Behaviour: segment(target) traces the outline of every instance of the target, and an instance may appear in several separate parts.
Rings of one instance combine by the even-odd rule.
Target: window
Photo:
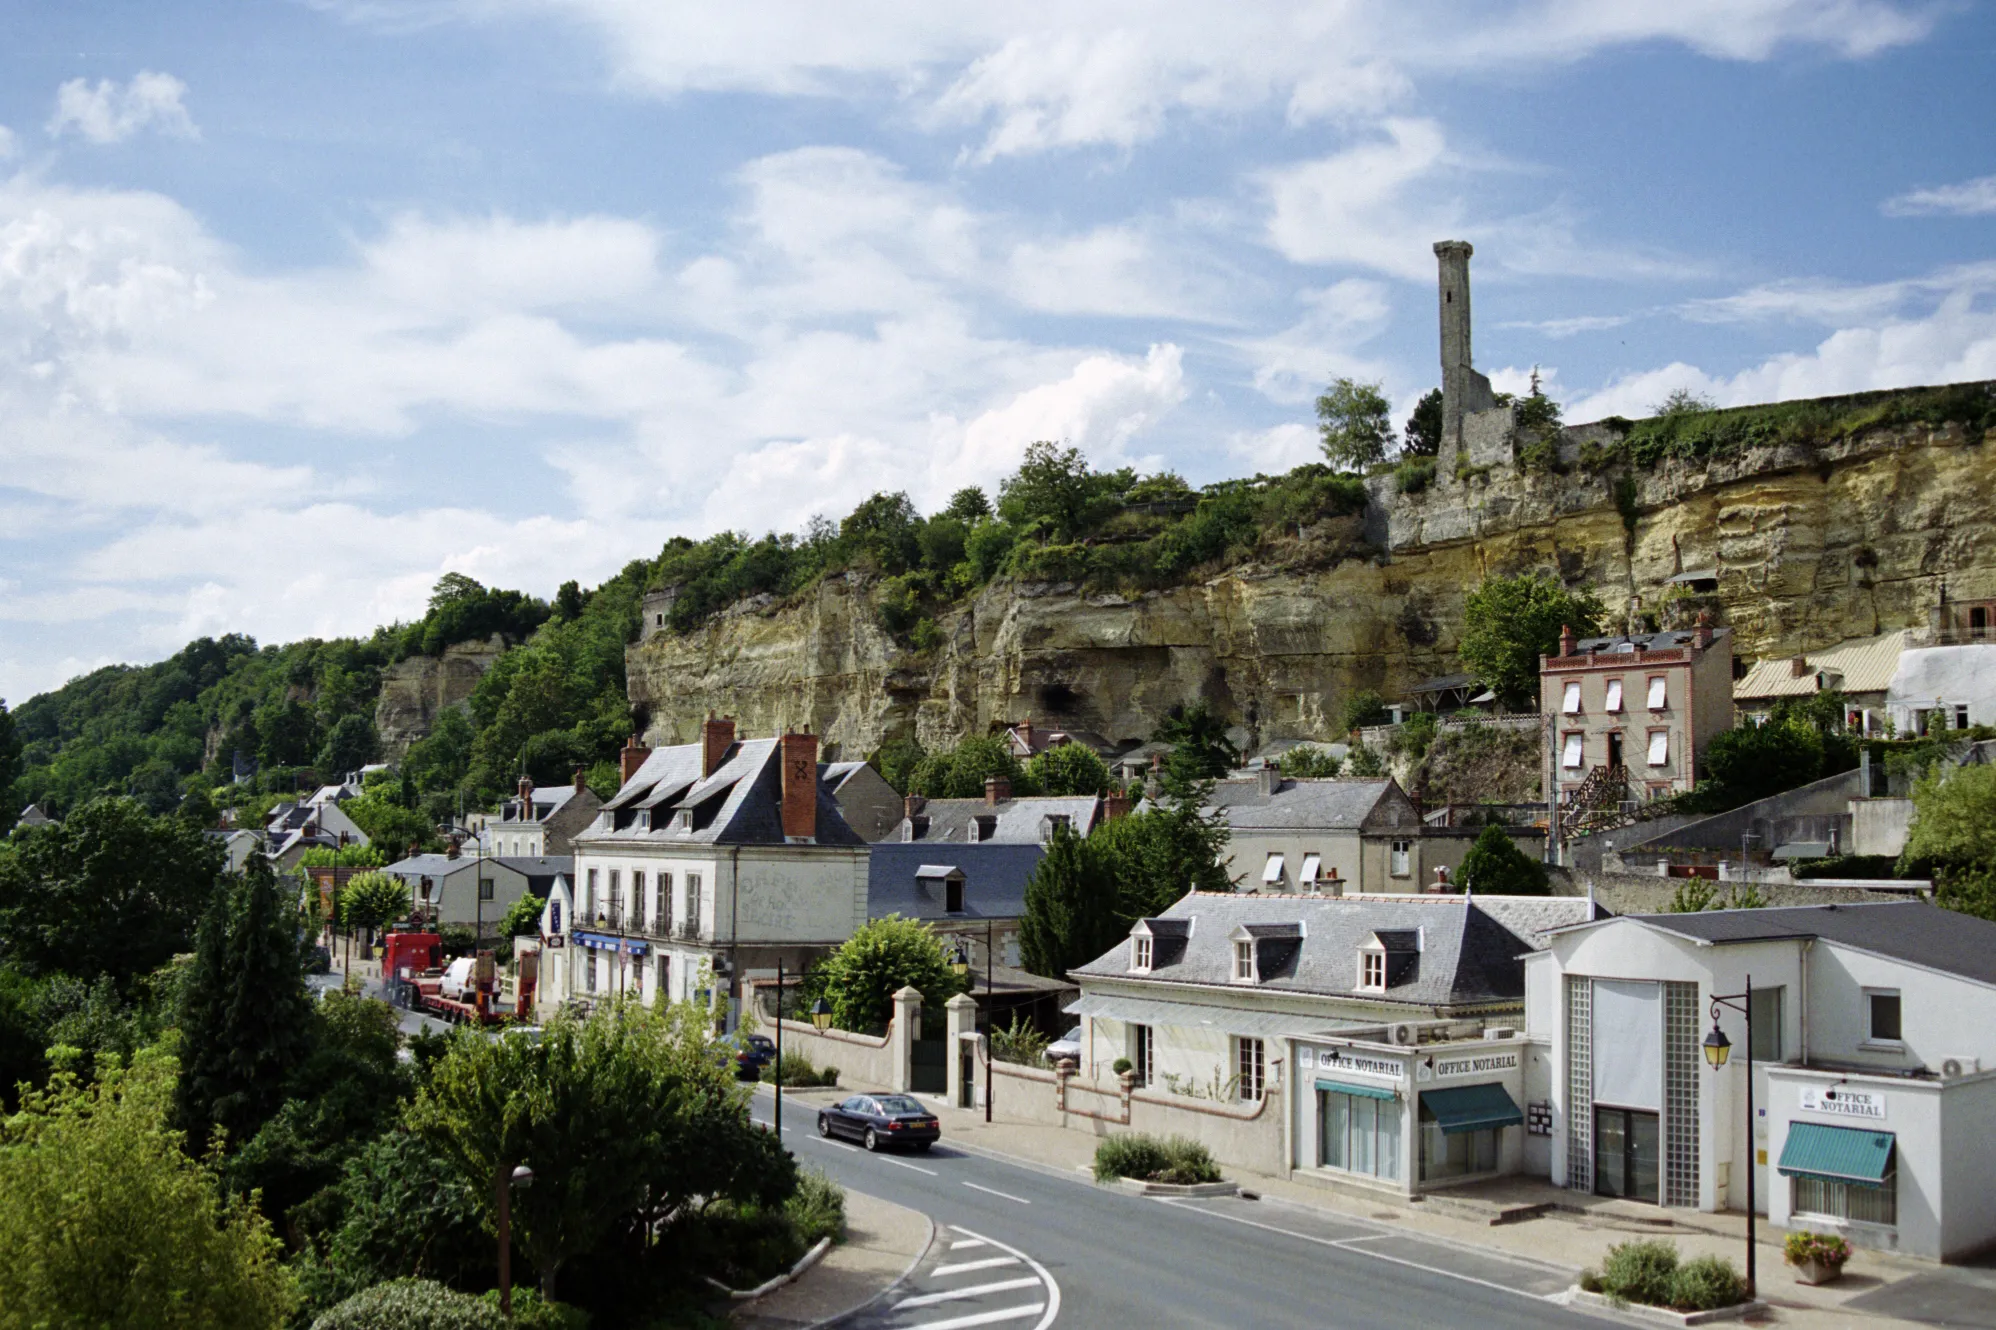
[[[1648,740],[1647,762],[1651,766],[1660,767],[1668,764],[1669,752],[1669,732],[1664,730],[1649,731]]]
[[[1153,946],[1153,939],[1147,936],[1135,936],[1133,940],[1133,955],[1132,968],[1146,971],[1152,968]]]
[[[667,1002],[671,1000],[669,987],[670,973],[670,956],[660,952],[656,957],[654,996],[658,1002]]]
[[[1390,843],[1390,875],[1397,877],[1405,877],[1410,875],[1411,841],[1397,840]]]
[[[1254,982],[1255,977],[1255,948],[1252,940],[1240,940],[1234,944],[1234,978],[1238,981]]]
[[[687,874],[687,911],[681,930],[688,936],[697,935],[700,926],[702,913],[701,902],[702,879],[699,874]]]
[[[598,897],[598,870],[592,867],[586,873],[586,889],[582,912],[585,922],[592,921],[596,913]]]
[[[1130,1025],[1133,1081],[1136,1086],[1147,1086],[1154,1081],[1154,1041],[1152,1029],[1146,1025]]]
[[[1563,739],[1561,766],[1570,770],[1578,770],[1583,764],[1583,752],[1584,736],[1579,733],[1566,733]]]
[[[1623,679],[1612,679],[1607,682],[1604,710],[1611,713],[1619,713],[1623,711]]]
[[[947,913],[958,914],[963,913],[965,909],[964,889],[966,885],[962,879],[950,878],[945,880],[945,907]]]
[[[1265,1056],[1263,1039],[1239,1036],[1236,1041],[1237,1095],[1242,1102],[1261,1102],[1265,1093]]]
[[[1954,728],[1958,730],[1967,729],[1969,725],[1969,707],[1964,704],[1958,704],[1953,707],[1954,715]]]
[[[1063,829],[1071,829],[1071,819],[1066,815],[1048,815],[1042,819],[1040,840],[1042,844],[1051,844],[1057,832]]]
[[[647,900],[645,874],[635,870],[632,874],[632,926],[635,931],[643,931],[645,927]]]
[[[1896,1225],[1896,1146],[1885,1174],[1878,1186],[1805,1175],[1791,1175],[1791,1213],[1813,1215],[1843,1220],[1885,1225]]]
[[[1578,680],[1565,682],[1561,710],[1563,714],[1578,714],[1581,710],[1581,685]]]
[[[1401,1106],[1398,1100],[1319,1089],[1317,1093],[1319,1116],[1319,1165],[1391,1180],[1398,1178],[1401,1146]]]
[[[1985,607],[1972,607],[1969,611],[1969,626],[1971,638],[1979,640],[1987,636],[1988,624],[1988,614]]]
[[[491,901],[495,899],[495,884],[492,878],[479,878],[478,897],[480,901]]]
[[[609,921],[613,927],[620,926],[622,909],[621,888],[621,870],[610,870],[608,874],[608,907]]]
[[[1902,1039],[1902,1014],[1900,994],[1896,991],[1867,991],[1866,996],[1869,1007],[1869,1039],[1874,1042],[1899,1043]]]
[[[1664,710],[1667,705],[1667,681],[1665,676],[1649,676],[1647,706],[1649,710]]]
[[[1751,1056],[1757,1062],[1775,1063],[1782,1060],[1782,1030],[1784,989],[1780,987],[1755,988],[1752,994],[1749,1023]]]
[[[1267,858],[1262,879],[1263,885],[1273,885],[1283,881],[1285,873],[1285,856],[1281,853],[1270,853]]]
[[[1421,1110],[1419,1176],[1422,1181],[1468,1176],[1496,1172],[1498,1165],[1498,1128],[1447,1133],[1424,1105]]]
[[[987,815],[981,815],[973,818],[967,828],[967,838],[972,843],[980,843],[991,840],[995,834],[997,817]]]
[[[657,932],[663,934],[670,931],[672,902],[672,876],[666,873],[658,873],[656,877],[654,918]]]
[[[1367,951],[1361,953],[1361,988],[1378,991],[1383,991],[1386,985],[1386,957],[1383,951]]]
[[[584,967],[586,992],[595,993],[598,988],[598,954],[593,950],[588,953],[587,963]]]

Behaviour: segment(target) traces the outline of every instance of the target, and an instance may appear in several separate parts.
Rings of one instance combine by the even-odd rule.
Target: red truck
[[[451,1023],[497,1024],[516,1016],[499,1005],[496,967],[490,951],[444,963],[441,935],[433,932],[391,932],[383,936],[383,974],[401,1006],[429,1013]],[[519,1017],[531,1015],[533,984],[523,965]]]

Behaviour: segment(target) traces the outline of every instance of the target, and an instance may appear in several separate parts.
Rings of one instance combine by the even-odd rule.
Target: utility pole
[[[775,1108],[773,1121],[776,1137],[780,1143],[782,1128],[783,1023],[782,1010],[785,976],[784,962],[779,958],[777,965],[777,988],[775,1022],[776,1069],[774,1079]]]
[[[985,1065],[986,1079],[984,1102],[986,1124],[992,1122],[993,1062],[993,1036],[995,1032],[995,993],[993,941],[993,921],[987,917],[987,981]]]

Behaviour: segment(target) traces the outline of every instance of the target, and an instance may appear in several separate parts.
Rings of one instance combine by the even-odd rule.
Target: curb
[[[1768,1311],[1770,1307],[1764,1300],[1756,1299],[1717,1309],[1686,1313],[1664,1308],[1627,1302],[1618,1302],[1603,1295],[1586,1291],[1576,1285],[1567,1291],[1567,1305],[1614,1313],[1646,1323],[1683,1326],[1699,1326],[1737,1320]]]
[[[756,1300],[797,1279],[820,1261],[833,1245],[833,1238],[827,1237],[819,1240],[789,1269],[748,1290],[735,1290],[710,1277],[705,1281],[712,1287],[727,1294],[731,1300],[740,1303]]]
[[[929,1228],[928,1237],[921,1249],[893,1280],[875,1293],[859,1303],[842,1311],[804,1326],[801,1330],[828,1330],[864,1313],[886,1299],[906,1283],[920,1265],[927,1259],[937,1243],[939,1231],[933,1218],[925,1215]]]
[[[1107,1181],[1104,1186],[1133,1195],[1157,1197],[1202,1198],[1238,1195],[1240,1190],[1238,1182],[1223,1182],[1195,1184],[1174,1184],[1119,1177]]]

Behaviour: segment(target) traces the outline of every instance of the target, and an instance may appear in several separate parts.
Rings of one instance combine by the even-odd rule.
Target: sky
[[[0,697],[18,702],[104,663],[160,660],[194,637],[236,631],[273,643],[416,618],[445,570],[546,596],[571,577],[588,586],[678,534],[799,529],[886,489],[932,512],[964,484],[993,488],[1038,438],[1078,445],[1098,465],[1174,470],[1193,483],[1289,468],[1318,456],[1311,402],[1338,375],[1381,382],[1401,416],[1439,379],[1433,241],[1472,241],[1476,362],[1502,388],[1522,388],[1535,365],[1569,421],[1641,413],[1679,387],[1727,405],[1996,375],[1996,7],[1964,0],[1237,0],[1230,4],[682,3],[677,0],[0,1]]]

